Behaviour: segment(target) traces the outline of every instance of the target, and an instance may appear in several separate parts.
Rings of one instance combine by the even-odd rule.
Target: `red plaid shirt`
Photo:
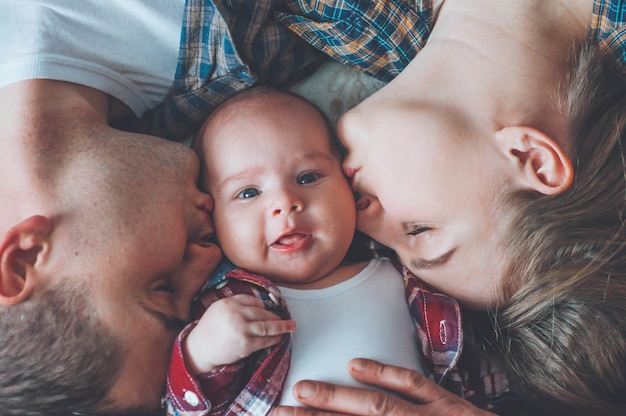
[[[277,345],[253,355],[246,360],[197,376],[190,371],[183,353],[183,340],[196,323],[191,323],[180,335],[173,349],[164,403],[168,415],[251,415],[258,416],[268,414],[278,405],[284,381],[289,368],[290,350],[290,335],[285,335]],[[483,408],[492,408],[484,394],[495,396],[507,391],[506,379],[492,376],[493,371],[482,365],[477,377],[486,382],[480,394],[467,388],[470,378],[466,373],[462,378],[457,367],[462,348],[462,333],[460,308],[455,300],[429,290],[404,267],[403,272],[408,304],[421,345],[423,367],[427,376],[445,388]],[[283,318],[289,318],[287,306],[277,287],[270,281],[262,276],[252,274],[235,268],[224,275],[226,279],[221,283],[209,285],[202,290],[193,307],[193,316],[197,319],[214,302],[222,298],[241,293],[250,294],[262,300],[267,308]]]

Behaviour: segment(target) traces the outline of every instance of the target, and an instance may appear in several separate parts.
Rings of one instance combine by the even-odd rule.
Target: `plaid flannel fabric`
[[[232,416],[256,416],[270,414],[270,410],[276,407],[282,393],[282,386],[288,372],[291,354],[290,335],[285,335],[279,343],[270,348],[258,352],[240,362],[222,367],[212,372],[194,377],[187,367],[183,352],[182,342],[194,325],[190,324],[180,335],[173,350],[170,365],[165,402],[167,414],[179,416],[202,416],[209,415]],[[207,285],[194,303],[192,310],[193,318],[198,319],[209,306],[220,299],[238,294],[248,294],[263,301],[267,310],[274,312],[283,319],[290,319],[286,304],[277,287],[266,278],[246,272],[240,269],[230,269],[230,264],[223,269],[220,280],[225,284]]]
[[[382,80],[389,81],[399,74],[425,45],[434,24],[432,1],[426,0],[407,1],[397,0],[286,0],[290,13],[278,13],[278,18],[301,37],[317,48],[340,62],[353,66]],[[590,36],[599,44],[604,53],[612,53],[621,64],[626,64],[626,2],[622,0],[595,0]]]
[[[384,81],[389,81],[399,74],[425,45],[434,24],[432,2],[428,0],[417,0],[411,3],[400,0],[187,0],[176,77],[166,101],[142,118],[137,129],[143,132],[178,140],[187,139],[200,125],[216,106],[235,93],[258,83],[277,85],[291,83],[309,73],[322,58],[315,49]],[[595,0],[590,35],[599,45],[603,52],[613,54],[620,63],[626,64],[626,2],[622,0]]]
[[[184,140],[194,133],[210,113],[221,103],[234,94],[258,83],[278,85],[294,82],[310,72],[323,56],[274,19],[274,13],[285,8],[283,0],[186,0],[180,50],[175,77],[168,96],[163,103],[143,117],[136,127],[137,131],[176,140]]]
[[[423,47],[430,34],[433,22],[433,9],[430,1],[415,1],[412,6],[400,0],[286,0],[290,13],[277,13],[277,17],[297,34],[317,48],[341,62],[354,66],[375,77],[384,81],[389,81],[402,71]]]
[[[226,366],[214,372],[196,377],[187,369],[182,351],[182,341],[192,326],[181,334],[173,351],[167,389],[166,403],[169,415],[192,415],[196,416],[215,415],[252,415],[257,416],[267,414],[278,404],[289,365],[290,351],[290,338],[286,335],[280,343],[259,355],[234,365]],[[405,269],[404,274],[409,309],[416,323],[417,336],[421,341],[424,369],[429,377],[455,394],[463,396],[466,392],[456,366],[462,347],[461,312],[456,301],[444,295],[432,292]],[[192,315],[198,319],[209,305],[221,298],[240,293],[245,293],[263,300],[267,308],[284,317],[289,317],[286,303],[277,287],[266,278],[235,268],[229,263],[223,263],[215,278],[201,290],[201,294],[194,303]],[[185,396],[190,396],[195,400],[187,400]]]
[[[594,4],[590,36],[593,39],[599,44],[600,48],[603,53],[612,53],[621,65],[626,65],[626,1],[622,0],[596,0]]]

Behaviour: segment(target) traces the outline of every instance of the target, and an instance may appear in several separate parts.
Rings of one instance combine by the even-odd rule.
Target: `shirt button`
[[[217,290],[219,290],[226,286],[229,282],[229,281],[227,278],[216,285],[215,288]]]
[[[268,295],[270,299],[275,305],[279,305],[280,304],[278,299],[277,298],[273,293],[269,292]]]
[[[198,406],[200,402],[198,397],[195,393],[190,391],[186,391],[184,395],[184,400],[190,405],[194,407]]]

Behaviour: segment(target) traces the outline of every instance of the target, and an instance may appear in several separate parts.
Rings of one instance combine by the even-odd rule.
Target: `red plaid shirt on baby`
[[[164,405],[168,415],[204,416],[209,415],[265,415],[278,405],[284,381],[289,368],[290,350],[290,336],[286,334],[278,344],[235,364],[225,366],[209,373],[194,375],[188,367],[182,348],[184,339],[195,324],[191,323],[179,336],[172,353]],[[462,349],[461,309],[454,299],[430,290],[406,269],[403,270],[408,304],[421,345],[423,367],[427,376],[448,390],[483,408],[491,407],[484,394],[499,395],[509,390],[505,379],[481,376],[487,383],[484,391],[479,394],[466,388],[468,378],[460,375],[457,365]],[[278,288],[270,281],[262,276],[251,274],[238,268],[225,273],[225,279],[204,288],[192,307],[193,317],[197,320],[211,304],[219,299],[241,293],[249,294],[263,300],[267,309],[286,319],[290,318],[287,306]]]

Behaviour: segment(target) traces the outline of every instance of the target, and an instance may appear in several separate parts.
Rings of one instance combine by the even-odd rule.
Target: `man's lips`
[[[356,209],[357,211],[364,210],[370,205],[370,200],[362,196],[357,192],[355,192],[356,204]]]
[[[303,249],[311,240],[311,236],[312,235],[298,232],[291,233],[285,234],[278,238],[271,246],[271,247],[280,251],[295,251]]]

